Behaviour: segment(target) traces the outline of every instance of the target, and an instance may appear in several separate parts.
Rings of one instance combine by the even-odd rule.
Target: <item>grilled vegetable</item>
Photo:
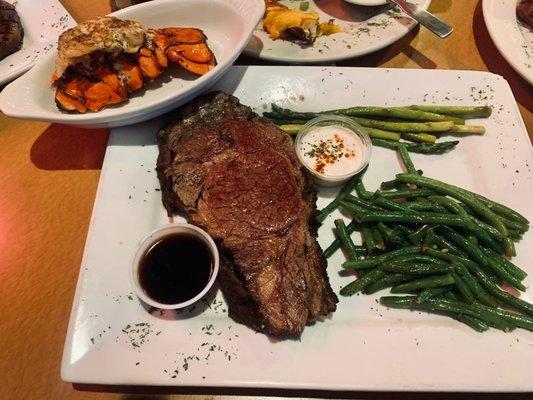
[[[517,212],[470,191],[423,176],[414,166],[402,143],[385,141],[398,147],[400,158],[409,173],[397,174],[395,180],[382,183],[380,191],[368,192],[360,179],[354,182],[355,194],[345,195],[339,204],[342,209],[353,214],[354,219],[348,226],[357,224],[366,243],[374,249],[372,255],[362,255],[356,258],[352,257],[342,264],[343,268],[356,270],[361,276],[340,290],[342,295],[351,295],[360,291],[370,294],[388,287],[392,293],[414,292],[416,296],[398,297],[381,297],[380,302],[388,307],[414,309],[446,314],[480,332],[486,331],[490,326],[507,332],[517,327],[533,330],[533,305],[499,287],[500,284],[508,284],[520,290],[526,290],[522,281],[528,274],[503,256],[504,248],[508,254],[515,249],[504,243],[518,237],[529,228],[529,222]],[[385,239],[383,250],[376,246],[372,232],[376,227]],[[502,309],[500,305],[517,310],[513,312]]]

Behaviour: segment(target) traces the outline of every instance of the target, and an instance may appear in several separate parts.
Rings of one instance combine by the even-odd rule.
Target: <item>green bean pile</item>
[[[405,147],[400,144],[398,151],[407,171],[396,175],[394,180],[383,182],[379,191],[368,192],[359,177],[352,178],[329,205],[319,212],[316,218],[321,224],[337,206],[355,217],[347,226],[342,219],[335,220],[337,238],[324,252],[328,258],[341,247],[348,258],[341,267],[357,271],[357,279],[341,289],[341,295],[349,296],[359,292],[371,294],[389,287],[392,294],[410,294],[406,296],[386,296],[380,298],[380,303],[391,308],[401,308],[446,314],[480,332],[485,331],[491,327],[509,332],[517,327],[533,331],[533,305],[501,289],[504,284],[521,291],[526,290],[522,282],[527,274],[508,259],[516,254],[514,245],[529,228],[529,221],[514,210],[467,190],[424,176],[414,166]],[[362,245],[355,245],[351,238],[353,231],[361,232]]]
[[[318,112],[297,112],[271,104],[272,111],[263,113],[264,117],[268,118],[286,132],[290,134],[296,134],[306,122],[316,117],[327,114],[342,115],[352,119],[363,127],[371,138],[373,145],[397,150],[400,144],[404,143],[407,151],[425,154],[441,154],[453,149],[459,141],[447,141],[437,142],[438,137],[448,134],[460,135],[467,134],[484,134],[486,129],[482,126],[465,124],[465,119],[476,118],[488,118],[493,110],[488,106],[453,106],[419,105],[404,107],[359,106],[355,107]]]

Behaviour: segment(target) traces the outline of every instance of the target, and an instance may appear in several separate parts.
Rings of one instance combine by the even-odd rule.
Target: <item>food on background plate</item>
[[[533,29],[533,0],[519,0],[517,4],[516,13],[519,20],[530,29]]]
[[[341,28],[333,23],[333,19],[327,22],[320,23],[318,14],[314,12],[308,12],[289,8],[281,4],[276,0],[265,0],[266,11],[263,21],[263,28],[270,36],[273,40],[280,39],[295,40],[310,44],[314,42],[316,38],[320,36],[333,34],[341,31]]]
[[[257,115],[248,107],[239,104],[237,99],[222,92],[214,92],[201,97],[177,111],[177,120],[158,133],[159,156],[157,163],[157,172],[161,184],[163,203],[169,213],[185,213],[189,221],[207,231],[217,243],[221,255],[219,281],[229,307],[230,317],[259,331],[272,335],[299,335],[306,325],[335,310],[337,299],[329,283],[326,271],[326,261],[316,239],[318,226],[314,223],[316,195],[311,175],[300,165],[291,138],[273,124]]]
[[[98,111],[107,106],[121,103],[127,100],[130,93],[141,88],[144,84],[157,78],[171,63],[175,63],[193,74],[202,75],[210,71],[216,64],[215,57],[206,43],[206,37],[201,30],[194,28],[177,28],[145,29],[137,22],[118,19],[114,17],[101,17],[88,21],[66,31],[58,39],[58,56],[52,82],[56,89],[56,104],[61,110],[83,113],[87,111]]]
[[[16,11],[15,6],[3,0],[0,0],[0,60],[15,52],[21,48],[24,34],[20,19]]]
[[[459,141],[450,141],[436,142],[439,137],[448,134],[460,135],[473,134],[482,135],[486,132],[484,126],[464,124],[466,119],[475,118],[488,118],[491,114],[493,109],[489,106],[454,106],[418,105],[399,107],[365,106],[356,106],[348,108],[315,112],[298,112],[272,104],[272,111],[262,114],[272,121],[289,134],[297,134],[309,120],[326,115],[340,115],[345,116],[362,126],[371,139],[373,145],[397,150],[399,143],[405,143],[407,151],[426,154],[441,154],[453,149]]]

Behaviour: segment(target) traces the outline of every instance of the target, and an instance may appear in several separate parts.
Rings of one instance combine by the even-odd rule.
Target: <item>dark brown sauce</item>
[[[166,236],[155,243],[142,257],[139,268],[139,280],[142,287],[148,296],[159,303],[168,304],[176,304],[190,300],[200,293],[206,286],[211,276],[213,268],[213,256],[209,247],[203,240],[190,234],[179,233]]]

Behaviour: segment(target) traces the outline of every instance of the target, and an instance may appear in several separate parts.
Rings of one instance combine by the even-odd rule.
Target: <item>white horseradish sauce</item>
[[[359,170],[363,162],[365,162],[367,149],[358,135],[351,130],[345,127],[337,125],[322,126],[315,127],[308,131],[302,138],[298,146],[297,150],[300,154],[300,158],[308,169],[315,173],[325,177],[336,178],[340,178]]]

